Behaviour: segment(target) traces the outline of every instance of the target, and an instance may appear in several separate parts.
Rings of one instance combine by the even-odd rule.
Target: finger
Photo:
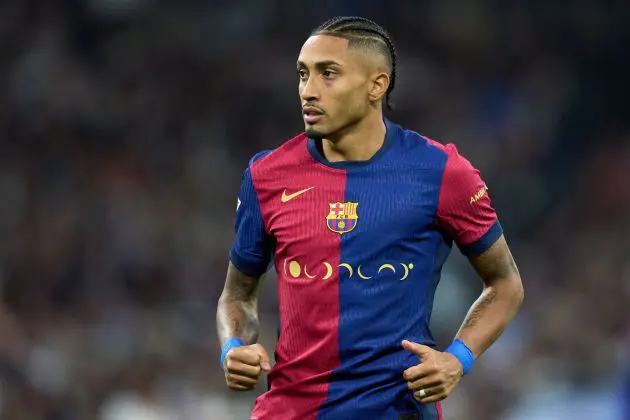
[[[411,382],[433,375],[435,372],[434,366],[427,364],[422,363],[418,365],[410,367],[403,372],[403,378],[407,381]]]
[[[257,352],[260,357],[260,362],[259,360],[260,365],[263,370],[268,371],[271,369],[270,358],[267,352],[264,347],[260,344],[257,343],[249,347],[251,348],[251,349]]]
[[[241,385],[248,386],[255,386],[258,382],[258,378],[254,378],[246,376],[235,374],[230,374],[226,377],[229,382]]]
[[[226,373],[231,374],[237,374],[245,376],[257,378],[260,374],[261,368],[258,364],[254,365],[250,365],[246,364],[231,359],[226,362]]]
[[[435,350],[427,346],[409,341],[407,340],[403,340],[402,343],[403,348],[408,351],[413,353],[418,356],[422,360],[424,360],[432,354]]]
[[[445,393],[437,393],[437,394],[424,398],[420,400],[420,403],[424,405],[434,403],[440,401],[442,401],[448,397],[449,396]]]
[[[407,383],[408,388],[413,391],[418,391],[422,389],[429,389],[441,385],[441,378],[435,375],[429,376],[416,381],[408,382]]]
[[[446,391],[443,387],[432,387],[423,390],[419,390],[414,392],[414,398],[419,402],[423,404],[427,404],[445,399],[448,395]]]
[[[232,349],[227,353],[226,358],[236,360],[244,363],[248,365],[259,365],[261,356],[255,349],[249,348],[252,346],[244,346],[242,347],[237,347]]]
[[[236,391],[249,391],[253,389],[253,388],[254,387],[241,385],[236,383],[228,382],[227,384],[229,389]]]

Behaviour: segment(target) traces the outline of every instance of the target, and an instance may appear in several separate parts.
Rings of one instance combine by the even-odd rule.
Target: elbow
[[[227,294],[224,290],[220,296],[218,301],[217,304],[217,308],[219,308],[224,307],[227,302]]]
[[[512,309],[513,313],[516,313],[522,305],[524,300],[524,288],[519,274],[515,274],[515,275],[493,281],[485,286],[494,289],[494,290],[498,298],[505,303],[508,307]]]
[[[514,308],[515,313],[521,307],[524,301],[524,287],[521,279],[518,275],[512,279],[511,284],[511,291],[510,295]]]

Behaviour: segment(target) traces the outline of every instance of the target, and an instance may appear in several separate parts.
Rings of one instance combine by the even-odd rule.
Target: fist
[[[232,348],[227,354],[225,358],[223,367],[228,388],[237,391],[245,391],[252,390],[256,387],[259,378],[262,371],[269,371],[271,367],[268,354],[262,345],[257,344]]]

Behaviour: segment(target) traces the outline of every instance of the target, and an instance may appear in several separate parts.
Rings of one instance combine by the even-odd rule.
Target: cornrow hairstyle
[[[373,47],[380,51],[388,60],[391,67],[390,83],[386,95],[386,105],[389,110],[394,109],[390,100],[391,94],[395,86],[396,76],[396,51],[390,36],[385,29],[370,19],[352,16],[342,16],[332,18],[322,24],[313,31],[311,35],[315,35],[328,34],[345,38],[354,44],[359,43],[369,47]]]

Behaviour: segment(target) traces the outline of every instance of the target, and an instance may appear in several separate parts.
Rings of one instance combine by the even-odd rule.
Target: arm
[[[523,288],[517,268],[504,237],[502,236],[484,252],[468,258],[484,282],[484,289],[481,295],[472,306],[456,337],[470,350],[462,350],[461,344],[449,347],[446,352],[438,352],[426,346],[403,340],[403,347],[420,358],[421,364],[408,369],[403,373],[409,389],[413,391],[416,399],[423,404],[427,404],[445,399],[459,382],[464,372],[464,362],[454,354],[462,355],[472,361],[465,353],[471,351],[474,358],[479,357],[501,334],[515,315],[523,300]]]
[[[448,156],[443,175],[437,214],[437,224],[469,259],[484,283],[484,289],[480,297],[472,306],[453,343],[443,352],[438,352],[426,346],[404,340],[403,347],[418,356],[422,363],[406,370],[404,376],[416,399],[423,404],[431,403],[446,398],[480,355],[498,338],[515,315],[523,300],[523,288],[517,268],[504,237],[501,225],[491,203],[487,187],[477,170],[464,158],[460,156],[453,145],[439,146]]]
[[[254,185],[250,167],[244,173],[237,203],[235,237],[230,252],[228,269],[224,288],[218,303],[216,316],[218,334],[222,349],[220,363],[225,375],[227,386],[233,390],[244,391],[254,389],[263,370],[268,371],[270,367],[269,357],[263,346],[257,343],[258,335],[258,310],[257,289],[261,278],[265,272],[270,261],[272,240],[265,230],[258,198]]]
[[[223,349],[222,364],[228,388],[237,391],[246,391],[255,389],[262,371],[270,371],[270,360],[267,352],[260,344],[256,343],[258,336],[257,288],[261,277],[250,277],[239,270],[230,262],[223,292],[219,300],[217,311],[217,326],[219,338]],[[235,345],[229,342],[235,339],[243,341]]]
[[[476,358],[486,351],[501,334],[514,317],[523,302],[524,296],[524,291],[519,272],[505,239],[502,235],[489,249],[477,256],[470,256],[469,260],[483,281],[484,287],[482,294],[471,307],[456,337],[463,341],[474,354]]]
[[[496,213],[492,205],[487,185],[482,179],[479,171],[472,166],[470,162],[460,155],[454,145],[448,145],[443,148],[448,156],[444,171],[438,211],[438,223],[467,257],[483,281],[484,289],[481,295],[471,308],[456,337],[468,347],[463,355],[469,359],[478,357],[498,338],[515,315],[523,300],[523,288],[518,270],[506,241]]]
[[[479,357],[501,334],[515,315],[523,300],[523,288],[518,270],[506,241],[496,213],[492,205],[487,185],[482,179],[479,171],[472,166],[470,162],[460,155],[454,145],[445,146],[448,156],[444,174],[438,216],[442,227],[469,260],[483,281],[484,289],[481,295],[471,308],[453,343],[447,350],[457,356],[464,366],[464,373],[469,370],[475,358]]]
[[[219,338],[222,348],[230,338],[238,338],[247,344],[253,344],[257,341],[258,335],[258,308],[257,289],[261,278],[250,277],[239,270],[230,262],[228,268],[225,285],[218,303],[216,320]]]
[[[238,197],[235,221],[235,235],[229,255],[229,264],[224,288],[218,304],[217,313],[217,326],[222,348],[229,339],[238,339],[247,344],[254,344],[258,337],[257,295],[256,291],[261,278],[266,271],[271,258],[272,242],[265,229],[259,202],[249,166],[244,172]]]

